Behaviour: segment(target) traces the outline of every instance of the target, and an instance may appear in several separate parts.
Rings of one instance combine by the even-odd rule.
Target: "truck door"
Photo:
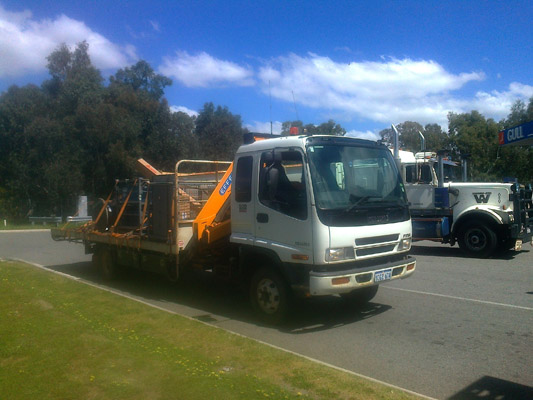
[[[309,186],[306,178],[307,174],[301,151],[292,149],[276,149],[261,153],[259,168],[259,176],[258,199],[255,209],[256,216],[255,231],[255,245],[272,249],[276,252],[283,262],[313,263],[312,240],[312,231],[310,219],[309,200]]]

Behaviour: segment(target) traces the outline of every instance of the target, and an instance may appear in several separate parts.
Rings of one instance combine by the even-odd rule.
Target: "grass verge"
[[[0,398],[11,399],[37,398],[42,399],[76,398],[93,399],[245,399],[260,398],[289,399],[302,398],[325,399],[406,399],[415,397],[401,391],[395,390],[269,347],[246,338],[141,304],[18,262],[0,262],[0,378]]]
[[[72,229],[80,227],[86,224],[85,222],[73,222],[63,223],[57,226],[54,224],[37,224],[33,225],[28,223],[29,224],[10,224],[4,225],[0,219],[0,231],[15,231],[22,230],[45,229],[61,229],[65,228]]]
[[[23,230],[32,230],[39,229],[37,230],[46,229],[55,229],[68,228],[72,229],[74,228],[83,226],[86,222],[81,222],[63,223],[58,226],[55,224],[33,224],[27,223],[29,224],[10,224],[4,225],[0,219],[0,231]]]
[[[1,220],[0,223],[0,231],[21,230],[45,229],[47,229],[56,228],[55,224],[53,225],[49,224],[45,225],[38,224],[34,225],[28,224],[22,224],[18,225],[14,224],[7,224],[5,227],[3,224]]]

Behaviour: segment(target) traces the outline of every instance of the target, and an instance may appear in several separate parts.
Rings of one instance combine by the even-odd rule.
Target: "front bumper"
[[[416,268],[416,258],[409,256],[406,258],[398,261],[380,264],[369,267],[331,272],[323,272],[311,271],[309,275],[310,276],[309,289],[311,295],[316,296],[337,294],[350,292],[356,289],[368,286],[376,285],[382,282],[375,282],[375,274],[381,271],[391,269],[392,273],[390,280],[400,279],[404,279],[412,275]],[[339,278],[348,278],[346,279],[337,279]]]
[[[527,243],[530,242],[533,246],[533,226],[521,226],[516,224],[512,224],[514,225],[511,225],[510,233],[510,237],[513,239],[518,239],[522,241],[523,243]]]

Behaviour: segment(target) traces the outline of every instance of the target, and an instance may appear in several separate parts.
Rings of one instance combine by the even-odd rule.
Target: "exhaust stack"
[[[440,188],[444,187],[444,167],[443,160],[446,155],[447,151],[445,150],[438,150],[437,153],[438,169],[437,173],[438,177],[438,187]]]
[[[399,133],[397,129],[394,124],[391,124],[394,134],[394,144],[393,153],[395,162],[399,172],[402,178],[402,181],[405,182],[405,178],[401,164],[401,160],[399,154]]]
[[[421,139],[421,151],[424,152],[425,152],[426,148],[425,143],[425,138],[423,134],[422,135],[421,131],[418,131],[419,135]]]
[[[468,153],[461,155],[462,165],[462,181],[464,182],[468,182],[468,159],[469,159],[471,155]]]

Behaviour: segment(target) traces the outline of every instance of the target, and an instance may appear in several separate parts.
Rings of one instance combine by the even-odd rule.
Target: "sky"
[[[447,129],[447,113],[479,112],[498,121],[508,115],[512,104],[518,100],[528,102],[533,95],[533,0],[486,1],[476,0],[319,1],[205,0],[160,1],[62,0],[0,0],[0,93],[12,85],[40,84],[49,77],[45,58],[63,42],[73,48],[78,43],[87,40],[92,62],[106,78],[123,68],[145,59],[155,71],[172,79],[173,84],[165,90],[165,96],[173,110],[195,114],[208,102],[227,107],[234,114],[240,115],[244,125],[255,132],[280,133],[281,122],[300,119],[305,123],[319,124],[333,118],[353,136],[377,140],[379,131],[401,122],[436,123]]]

